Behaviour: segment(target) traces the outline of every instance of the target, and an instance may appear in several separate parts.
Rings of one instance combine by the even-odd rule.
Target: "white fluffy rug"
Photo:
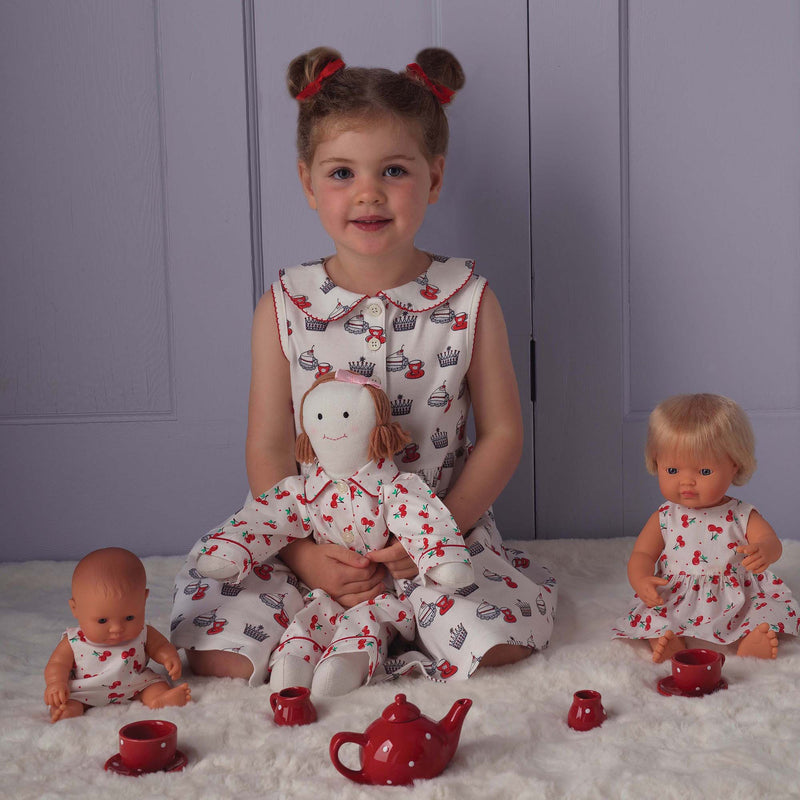
[[[786,639],[775,662],[729,657],[724,670],[730,689],[699,699],[662,697],[654,687],[670,668],[648,662],[648,648],[609,640],[609,623],[625,610],[629,592],[624,570],[633,539],[516,542],[551,568],[559,581],[559,614],[551,647],[516,666],[481,672],[465,683],[435,684],[420,676],[362,689],[345,698],[317,702],[319,722],[302,728],[277,728],[268,717],[269,686],[253,689],[241,681],[190,678],[194,700],[187,707],[153,712],[136,703],[90,710],[81,718],[50,724],[43,698],[43,667],[71,617],[67,604],[73,562],[36,562],[0,565],[0,606],[5,632],[0,659],[2,722],[0,726],[0,797],[16,800],[56,798],[181,798],[347,798],[408,797],[410,789],[358,786],[338,774],[328,759],[328,742],[340,730],[363,731],[400,690],[428,716],[439,719],[460,696],[473,698],[455,759],[440,777],[414,785],[413,797],[440,800],[478,798],[777,798],[800,797],[798,758],[800,742],[800,641]],[[191,760],[185,772],[129,778],[103,772],[103,764],[116,750],[116,731],[127,722],[155,716],[171,719],[178,725],[179,747]],[[148,609],[151,623],[166,633],[172,580],[181,558],[145,558],[151,592]],[[608,718],[603,727],[584,733],[574,732],[565,722],[573,692],[586,687],[601,691]],[[776,571],[800,594],[800,541],[788,541]]]

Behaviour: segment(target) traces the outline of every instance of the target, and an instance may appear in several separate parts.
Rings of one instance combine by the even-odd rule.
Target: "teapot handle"
[[[331,740],[329,750],[331,760],[335,768],[346,777],[355,782],[362,783],[370,783],[369,779],[365,776],[363,769],[356,771],[344,766],[339,759],[338,754],[339,750],[344,743],[353,743],[363,748],[368,742],[366,735],[352,732],[342,732],[334,734]]]

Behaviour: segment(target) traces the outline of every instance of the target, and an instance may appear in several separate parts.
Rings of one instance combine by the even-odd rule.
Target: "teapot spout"
[[[464,719],[472,704],[472,700],[468,698],[463,698],[455,702],[446,716],[442,718],[438,724],[448,735],[453,752],[457,746]]]

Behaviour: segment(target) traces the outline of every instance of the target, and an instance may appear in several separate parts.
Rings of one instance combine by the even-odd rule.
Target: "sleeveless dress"
[[[745,535],[749,517],[754,507],[731,497],[726,503],[711,508],[691,509],[679,504],[667,502],[659,508],[660,527],[664,542],[664,550],[657,564],[656,574],[667,579],[668,585],[658,589],[664,600],[663,604],[650,609],[637,598],[627,615],[616,622],[612,630],[615,638],[649,639],[659,637],[669,630],[677,634],[727,644],[737,641],[765,621],[777,632],[798,635],[800,609],[788,587],[770,569],[754,574],[740,566],[745,554],[735,552],[736,547],[747,544]]]
[[[147,668],[148,658],[145,649],[147,630],[146,626],[137,638],[119,645],[99,645],[88,641],[79,626],[66,629],[65,634],[73,652],[74,664],[69,683],[70,698],[90,706],[98,706],[131,701],[147,686],[157,683],[166,682],[166,678]]]
[[[290,364],[296,431],[301,398],[318,376],[339,367],[379,380],[390,398],[393,418],[411,434],[411,441],[395,459],[398,470],[417,473],[441,499],[462,469],[472,447],[465,434],[470,404],[467,375],[485,281],[474,272],[474,261],[434,256],[428,270],[412,282],[371,296],[355,294],[334,284],[320,260],[285,270],[272,287],[281,345]],[[376,671],[396,675],[418,666],[432,677],[464,679],[477,667],[483,654],[496,644],[515,643],[542,649],[550,642],[556,601],[556,581],[546,569],[532,564],[527,554],[504,547],[490,510],[464,538],[477,575],[475,583],[441,600],[442,591],[410,582],[405,591],[414,608],[416,618],[426,621],[417,627],[417,643],[424,652],[394,653]],[[268,666],[265,659],[285,632],[272,623],[286,626],[304,604],[296,579],[277,558],[257,567],[237,586],[202,578],[192,566],[205,543],[202,539],[193,549],[176,581],[172,640],[176,646],[231,650],[245,654],[256,666],[250,683],[263,682]]]

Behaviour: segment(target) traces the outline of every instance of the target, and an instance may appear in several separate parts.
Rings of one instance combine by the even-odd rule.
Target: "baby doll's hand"
[[[378,550],[372,550],[367,554],[367,558],[374,563],[383,564],[393,579],[414,578],[418,573],[418,568],[402,544],[393,537],[391,537],[387,546]]]
[[[45,690],[44,699],[46,705],[53,707],[58,707],[64,705],[69,698],[70,694],[67,683],[54,683],[48,685]]]
[[[750,572],[757,573],[767,569],[770,563],[760,544],[757,543],[753,544],[749,544],[737,547],[735,552],[747,555],[742,561],[742,566]]]
[[[653,576],[647,576],[636,581],[633,586],[634,590],[642,601],[650,608],[652,608],[663,604],[663,600],[656,587],[661,586],[666,586],[669,582],[664,578]]]

